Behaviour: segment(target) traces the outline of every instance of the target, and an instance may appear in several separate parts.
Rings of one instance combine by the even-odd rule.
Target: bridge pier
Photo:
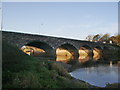
[[[94,55],[93,50],[90,50],[88,56],[89,54],[90,59],[89,57],[89,61],[93,61],[93,57]]]

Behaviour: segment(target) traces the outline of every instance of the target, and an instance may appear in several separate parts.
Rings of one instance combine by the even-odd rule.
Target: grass
[[[102,54],[104,59],[106,60],[119,61],[120,59],[120,54],[119,56],[120,51],[120,47],[114,46],[108,46],[110,47],[103,50],[103,54]],[[107,47],[107,46],[106,45],[106,47]]]
[[[39,60],[30,56],[27,55],[20,50],[15,46],[9,44],[5,41],[3,41],[2,53],[2,87],[5,88],[88,88],[92,87],[92,86],[84,82],[80,83],[79,81],[72,78],[68,73],[60,64],[53,61]]]
[[[120,83],[113,83],[111,84],[106,84],[106,88],[120,88]]]

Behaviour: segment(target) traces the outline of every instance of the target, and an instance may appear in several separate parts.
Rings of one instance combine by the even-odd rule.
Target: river
[[[80,68],[75,70],[71,72],[70,73],[71,76],[77,79],[79,79],[87,82],[91,84],[92,85],[101,87],[105,87],[107,83],[111,83],[109,84],[114,83],[118,83],[118,82],[120,83],[119,79],[118,78],[118,72],[120,69],[120,68],[117,64],[113,64],[112,66],[111,62],[108,66],[108,64],[103,65],[105,64],[101,65],[103,64],[100,65],[89,67]]]
[[[92,85],[100,87],[104,87],[107,85],[105,84],[111,83],[109,84],[114,83],[118,83],[118,82],[120,83],[118,80],[118,70],[120,70],[120,68],[118,64],[117,63],[115,64],[111,63],[113,62],[109,60],[105,60],[107,61],[107,64],[103,63],[105,64],[101,63],[103,64],[95,64],[95,63],[92,65],[88,63],[89,64],[89,68],[88,65],[86,68],[85,66],[81,68],[79,68],[71,72],[70,75],[75,78],[78,79],[85,81],[91,84]],[[68,55],[65,56],[61,55],[65,53],[61,52],[60,55],[58,54],[56,61],[61,61],[67,63],[73,60],[74,60],[72,56]],[[78,61],[82,66],[82,62],[83,64],[88,61],[89,61],[90,58],[83,50],[79,51],[81,52],[79,57],[78,60],[75,61]],[[95,61],[101,62],[100,58],[101,59],[102,58],[99,53],[98,55],[97,52],[94,52],[93,60],[91,61],[93,61],[97,62]]]

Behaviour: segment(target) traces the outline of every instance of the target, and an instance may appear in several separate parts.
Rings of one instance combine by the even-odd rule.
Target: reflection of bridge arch
[[[83,63],[91,59],[92,59],[93,55],[92,47],[91,47],[88,45],[82,45],[79,49],[79,62],[82,63]]]
[[[69,58],[69,60],[72,59],[77,59],[78,57],[78,50],[72,45],[68,43],[64,43],[66,44],[59,45],[56,49],[56,54],[58,59],[58,56],[62,55],[60,56],[66,56],[67,61]],[[61,61],[63,60],[58,60]],[[64,61],[65,61],[65,60],[64,59]]]
[[[78,51],[76,47],[71,44],[67,43],[63,44],[57,47],[58,48],[62,48],[67,50],[74,56],[78,56]]]
[[[85,45],[81,46],[79,50],[79,54],[80,54],[80,50],[84,50],[84,52],[86,52],[90,57],[92,55],[93,51],[92,52],[92,47],[91,47],[88,45]]]
[[[32,42],[28,42],[25,46],[30,46],[35,47],[41,49],[45,51],[45,56],[49,56],[47,57],[51,56],[55,57],[55,51],[54,50],[48,43],[39,41],[30,41]]]
[[[100,46],[95,46],[93,50],[93,55],[94,53],[93,58],[95,60],[99,60],[102,56],[102,52],[103,48]]]

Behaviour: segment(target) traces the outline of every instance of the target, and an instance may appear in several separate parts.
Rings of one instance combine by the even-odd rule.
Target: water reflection
[[[45,51],[42,49],[31,46],[23,46],[21,49],[23,52],[29,55],[34,56],[41,56],[45,54]]]
[[[56,51],[56,58],[57,56],[56,61],[61,61],[66,63],[74,59],[74,55],[68,51],[64,49],[58,48]],[[89,54],[89,50],[84,49],[80,49],[79,52],[79,56],[76,60],[80,63],[84,63],[88,61],[89,61],[91,56]],[[93,59],[95,61],[99,60],[101,58],[100,51],[96,49],[96,50],[93,51],[94,54]]]
[[[88,54],[90,52],[87,50],[81,50],[80,48],[79,52],[79,56],[78,61],[81,63],[83,63],[89,60],[90,58]]]
[[[58,48],[56,51],[56,58],[57,56],[56,61],[60,61],[68,63],[66,62],[68,62],[72,59],[74,59],[73,55],[71,55],[73,54],[68,51],[64,49]]]
[[[81,55],[78,59],[79,62],[82,63],[89,61],[90,57],[88,56],[83,56]]]
[[[96,61],[100,59],[101,57],[101,50],[100,50],[96,48],[94,48],[93,52],[94,56],[93,54],[93,60]]]
[[[60,56],[58,55],[56,59],[56,61],[61,61],[66,63],[70,61],[70,60],[75,58],[68,56]]]
[[[67,63],[74,60],[78,61],[80,63],[84,63],[88,61],[89,61],[91,56],[89,55],[90,51],[90,50],[83,47],[82,46],[78,52],[79,53],[79,57],[75,56],[75,53],[71,50],[68,51],[68,50],[61,48],[57,48],[56,51],[56,61],[61,61]],[[47,55],[45,50],[31,46],[23,46],[21,49],[22,51],[29,55],[38,57],[42,56],[42,57]],[[94,49],[93,52],[94,53],[93,60],[96,61],[100,59],[101,55],[100,54],[100,50],[96,49]]]
[[[110,65],[100,65],[96,67],[82,68],[78,69],[70,73],[72,76],[78,79],[83,80],[91,84],[96,86],[105,87],[105,84],[108,83],[115,83],[119,82],[118,79],[118,69],[120,69],[120,67],[116,66],[118,65],[113,65],[111,68]]]

